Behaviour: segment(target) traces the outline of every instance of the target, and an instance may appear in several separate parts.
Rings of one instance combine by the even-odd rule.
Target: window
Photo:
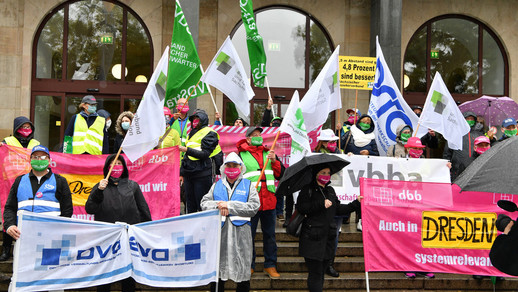
[[[40,142],[56,151],[63,139],[64,130],[72,115],[78,112],[78,104],[83,96],[91,93],[99,100],[98,109],[104,109],[110,112],[114,124],[119,114],[125,110],[135,111],[152,73],[153,65],[153,49],[150,34],[143,22],[131,9],[119,1],[107,0],[76,0],[63,3],[47,14],[36,33],[33,49],[33,64],[31,90],[31,118],[35,123],[36,128],[35,135]]]
[[[404,96],[410,104],[423,104],[432,79],[436,72],[440,72],[452,96],[458,101],[462,102],[477,98],[483,95],[503,96],[509,94],[508,69],[508,58],[498,37],[486,25],[475,19],[460,15],[445,15],[433,19],[421,26],[412,37],[406,49],[404,60]]]
[[[266,67],[271,94],[274,101],[274,111],[277,116],[283,116],[293,94],[297,89],[301,98],[303,97],[333,52],[334,46],[328,34],[320,23],[306,12],[287,6],[270,6],[259,9],[254,12],[259,32],[263,39],[267,61]],[[240,20],[231,33],[233,43],[245,68],[250,76],[250,66],[246,41],[245,29]],[[256,95],[251,102],[251,125],[260,124],[263,112],[266,107],[268,96],[267,88],[262,89],[254,87],[252,81],[251,83]],[[231,126],[238,115],[231,101],[224,97],[224,104],[225,110],[224,121]],[[331,116],[326,126],[330,127],[333,121]]]

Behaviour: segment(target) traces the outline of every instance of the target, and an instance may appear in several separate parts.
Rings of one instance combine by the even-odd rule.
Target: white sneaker
[[[357,224],[357,231],[360,231],[361,233],[362,229],[362,219],[359,219],[358,223]]]

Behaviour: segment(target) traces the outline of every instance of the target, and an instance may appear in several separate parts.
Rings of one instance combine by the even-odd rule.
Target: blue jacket
[[[348,132],[344,134],[341,138],[341,147],[344,151],[345,154],[351,152],[356,155],[359,155],[362,150],[369,150],[369,155],[374,156],[380,156],[378,151],[377,146],[375,139],[372,139],[368,145],[361,147],[359,147],[354,144],[354,136],[352,136],[352,132],[348,130]],[[358,129],[360,129],[359,123],[362,118],[367,117],[371,119],[371,127],[367,130],[362,132],[368,134],[374,132],[375,126],[373,122],[372,123],[372,119],[369,115],[363,114],[355,124]]]

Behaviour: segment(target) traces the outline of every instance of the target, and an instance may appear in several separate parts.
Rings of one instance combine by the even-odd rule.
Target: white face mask
[[[112,121],[111,120],[107,120],[105,123],[105,129],[107,132],[110,127],[112,123]]]

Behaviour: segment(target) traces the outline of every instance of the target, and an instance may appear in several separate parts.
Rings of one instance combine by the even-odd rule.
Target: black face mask
[[[277,123],[272,123],[272,127],[280,127],[281,124],[276,122]]]

